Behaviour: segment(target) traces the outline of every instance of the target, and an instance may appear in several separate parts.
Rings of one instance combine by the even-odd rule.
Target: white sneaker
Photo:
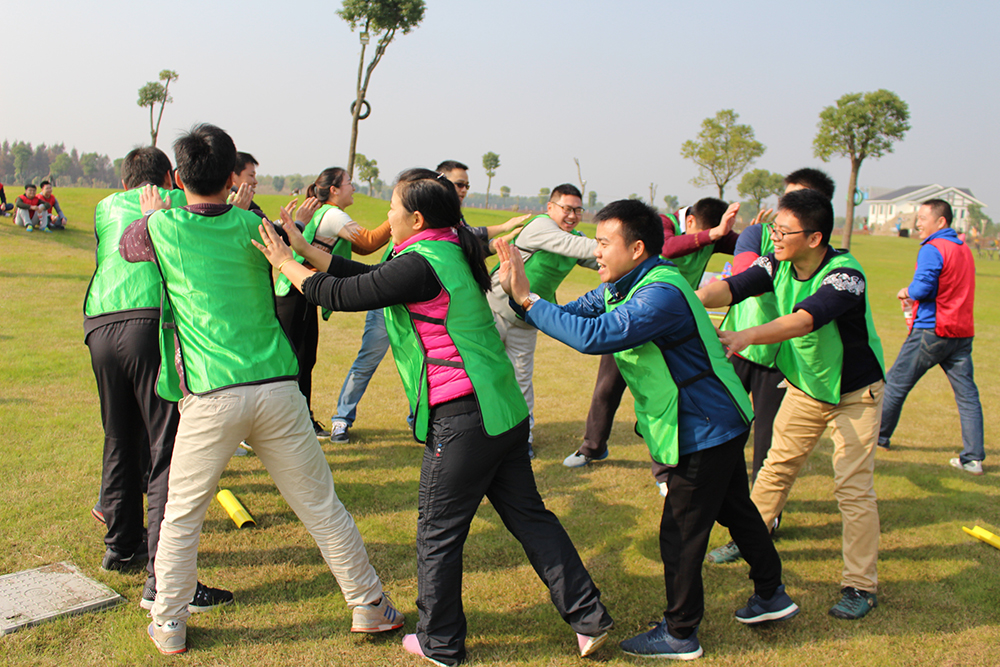
[[[158,624],[154,621],[148,625],[148,635],[161,653],[170,655],[186,652],[186,622],[177,620],[170,620],[162,624]]]
[[[657,482],[656,485],[661,496],[666,498],[668,494],[668,487],[666,482]]]
[[[341,420],[332,421],[331,428],[330,441],[334,443],[349,443],[349,428],[346,422]]]
[[[405,616],[393,606],[387,593],[383,591],[381,599],[378,604],[359,605],[353,608],[351,632],[377,633],[398,629],[405,623]]]
[[[983,475],[984,473],[981,461],[969,461],[963,464],[960,459],[960,458],[956,457],[949,460],[951,466],[973,475]]]
[[[563,464],[565,467],[572,468],[582,467],[588,464],[592,461],[600,461],[605,459],[609,456],[607,449],[602,456],[596,457],[590,457],[583,454],[578,450],[564,459]]]

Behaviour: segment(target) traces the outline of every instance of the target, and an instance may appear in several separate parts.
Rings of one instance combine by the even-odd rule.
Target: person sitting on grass
[[[29,182],[25,187],[25,193],[18,196],[15,200],[16,211],[15,216],[15,224],[24,227],[27,232],[32,232],[37,227],[46,232],[52,233],[47,225],[48,219],[44,206],[37,196],[37,187]]]
[[[38,197],[40,204],[44,206],[48,219],[48,227],[57,230],[64,230],[67,222],[66,218],[62,211],[58,201],[53,192],[53,185],[47,180],[40,183],[41,192]]]
[[[174,142],[177,184],[186,192],[188,206],[173,209],[150,184],[142,190],[142,210],[154,212],[128,226],[121,239],[120,252],[128,262],[156,262],[165,292],[158,391],[165,399],[179,401],[181,414],[176,435],[155,568],[157,593],[147,634],[163,654],[186,652],[187,607],[195,592],[198,542],[205,515],[221,476],[240,441],[246,439],[271,474],[279,490],[314,539],[353,613],[352,632],[378,633],[402,627],[405,618],[393,606],[369,560],[354,519],[337,497],[330,468],[314,432],[305,400],[296,383],[298,369],[295,354],[275,315],[271,267],[251,243],[262,218],[228,203],[237,151],[231,137],[215,125],[200,124]],[[295,213],[301,223],[309,220],[318,204],[314,199]]]
[[[667,601],[665,615],[651,630],[620,643],[623,651],[637,656],[689,660],[703,655],[697,632],[705,610],[701,569],[714,522],[727,526],[749,561],[755,591],[746,606],[735,612],[737,620],[748,625],[791,618],[800,611],[782,585],[780,558],[757,509],[750,500],[743,452],[752,419],[751,404],[723,350],[710,319],[677,267],[658,255],[664,239],[661,219],[654,209],[640,201],[624,200],[609,204],[595,215],[598,270],[602,285],[575,301],[560,307],[534,294],[517,249],[500,248],[498,277],[512,309],[529,325],[586,354],[612,354],[634,398],[638,432],[645,440],[654,461],[666,468],[666,492],[659,535]]]
[[[457,665],[465,660],[466,621],[462,603],[462,551],[473,519],[485,495],[509,531],[517,538],[563,619],[575,630],[580,655],[590,655],[604,642],[613,623],[590,576],[558,518],[545,507],[537,489],[528,454],[528,410],[496,328],[485,295],[490,283],[480,243],[462,221],[460,200],[451,181],[432,170],[414,169],[401,173],[394,188],[389,216],[395,255],[376,267],[316,251],[289,223],[284,224],[293,249],[323,273],[314,273],[298,263],[272,227],[260,225],[264,245],[256,244],[272,264],[311,302],[336,311],[383,309],[394,356],[413,415],[413,436],[425,445],[420,479],[416,546],[419,620],[414,634],[404,636],[404,649],[440,665]]]
[[[7,203],[6,194],[4,188],[4,184],[0,182],[0,216],[6,217],[9,216],[9,212],[14,209],[14,203]]]

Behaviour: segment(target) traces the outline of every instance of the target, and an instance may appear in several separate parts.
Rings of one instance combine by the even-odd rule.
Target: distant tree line
[[[121,159],[113,161],[107,156],[94,152],[80,154],[75,147],[67,153],[64,143],[49,146],[42,144],[32,147],[31,143],[5,140],[0,148],[0,181],[13,187],[31,182],[36,184],[42,180],[50,180],[59,186],[114,187],[119,186]]]

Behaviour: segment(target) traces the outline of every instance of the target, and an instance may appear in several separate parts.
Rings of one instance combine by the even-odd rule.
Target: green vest
[[[768,292],[732,305],[719,328],[726,331],[739,331],[771,322],[779,316],[775,293]],[[780,343],[763,345],[750,345],[738,354],[741,358],[769,368],[775,368]],[[763,226],[759,255],[763,257],[771,253],[774,248],[770,233],[772,223]]]
[[[844,349],[836,321],[832,321],[804,336],[793,338],[781,344],[777,357],[777,365],[791,384],[817,400],[836,405],[841,401],[841,376],[843,368]],[[855,269],[864,275],[862,267],[847,251],[838,253],[809,279],[802,281],[796,280],[792,263],[786,261],[778,262],[774,277],[775,295],[779,314],[791,314],[795,305],[817,291],[825,278],[832,270],[843,267]],[[884,371],[882,346],[874,327],[866,292],[865,297],[865,318],[869,337],[868,344]]]
[[[179,400],[182,396],[175,366],[175,353],[181,357],[187,388],[194,394],[202,394],[230,386],[296,378],[298,370],[295,354],[277,319],[272,292],[270,264],[250,241],[259,237],[260,218],[255,214],[233,207],[224,214],[213,217],[198,215],[179,208],[159,211],[150,216],[148,227],[167,297],[161,320],[161,373],[157,388],[159,394],[167,400]],[[174,332],[180,341],[180,351],[174,349]]]
[[[405,247],[399,254],[417,252],[428,261],[449,297],[449,306],[444,325],[462,360],[460,364],[470,379],[482,414],[485,431],[490,436],[499,436],[523,421],[528,415],[527,405],[514,376],[513,369],[498,333],[488,302],[474,279],[461,247],[449,241],[422,240]],[[385,321],[396,364],[414,416],[414,437],[421,442],[426,442],[429,418],[427,364],[456,365],[455,362],[429,358],[415,329],[413,319],[429,320],[423,316],[412,313],[402,304],[385,307]]]
[[[96,257],[97,265],[85,295],[84,311],[85,317],[95,317],[109,313],[129,310],[159,308],[161,304],[161,279],[154,263],[148,262],[131,263],[124,260],[119,251],[120,239],[127,226],[142,217],[139,187],[122,192],[114,193],[98,203],[95,212],[95,234],[97,241]],[[182,190],[167,190],[159,188],[160,196],[165,198],[169,195],[173,206],[186,206],[186,197]]]
[[[318,226],[324,214],[329,210],[337,207],[325,204],[315,211],[310,221],[303,230],[302,234],[307,243],[313,243]],[[352,259],[350,242],[339,236],[331,249],[331,254],[337,255],[347,259]],[[289,279],[280,273],[275,281],[274,292],[276,296],[285,296],[289,294],[291,287]],[[305,259],[293,250],[294,261],[301,262]],[[323,319],[328,319],[331,311],[323,309]]]
[[[654,460],[665,465],[676,465],[679,459],[678,426],[678,401],[679,391],[663,352],[656,344],[651,341],[634,348],[614,353],[615,361],[633,396],[638,432],[644,439]],[[637,290],[650,283],[661,282],[674,286],[682,293],[693,316],[702,345],[709,359],[713,375],[721,381],[734,405],[748,425],[753,417],[753,410],[748,396],[728,359],[705,309],[679,271],[673,266],[659,265],[652,268],[630,291],[626,297],[616,302],[611,302],[611,290],[605,290],[606,311],[610,312],[633,297]]]
[[[694,290],[699,289],[705,269],[712,256],[715,244],[711,243],[687,255],[666,259],[676,265],[681,275]],[[667,214],[668,218],[673,222],[678,233],[680,232],[680,225],[675,215]]]
[[[543,299],[552,303],[557,303],[556,296],[557,289],[577,264],[578,259],[543,250],[537,250],[525,261],[524,266],[532,291]],[[523,227],[540,218],[550,218],[544,214],[531,218]],[[575,230],[567,232],[577,236],[585,236],[579,232]],[[493,269],[493,273],[498,269],[499,263]],[[517,236],[513,242],[516,246]]]

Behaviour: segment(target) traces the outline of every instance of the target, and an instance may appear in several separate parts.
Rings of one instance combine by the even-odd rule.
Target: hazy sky
[[[455,158],[470,164],[474,191],[486,191],[480,156],[491,150],[502,157],[492,192],[507,184],[514,194],[536,194],[541,187],[578,181],[573,158],[579,157],[588,186],[606,202],[635,192],[648,199],[650,181],[658,184],[657,200],[670,193],[687,202],[715,192],[689,184],[697,168],[678,154],[682,142],[695,136],[703,119],[724,108],[734,108],[768,150],[754,166],[780,172],[811,165],[826,168],[838,183],[838,212],[843,210],[850,164],[841,158],[824,165],[811,152],[819,111],[846,93],[888,88],[909,103],[912,129],[891,155],[862,165],[860,186],[900,187],[934,182],[968,188],[989,206],[1000,207],[997,160],[1000,147],[997,38],[1000,3],[971,1],[709,2],[427,0],[426,18],[418,28],[391,43],[369,86],[372,116],[361,123],[358,151],[378,160],[385,181],[407,168]],[[230,132],[240,149],[254,153],[264,174],[314,173],[346,162],[359,50],[358,36],[335,14],[339,2],[199,2],[141,3],[110,0],[96,4],[51,0],[42,4],[4,3],[3,25],[28,26],[38,21],[38,31],[11,52],[0,79],[4,97],[0,121],[2,138],[67,145],[116,157],[149,140],[147,112],[136,105],[137,89],[166,68],[180,72],[163,118],[159,146],[167,150],[178,133],[196,122],[211,121]],[[725,194],[736,199],[735,182]]]

